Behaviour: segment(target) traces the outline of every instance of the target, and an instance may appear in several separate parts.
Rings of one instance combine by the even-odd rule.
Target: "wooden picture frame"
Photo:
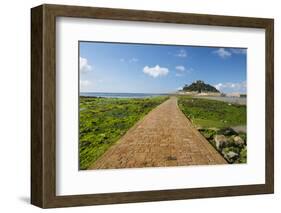
[[[274,192],[274,23],[273,19],[256,18],[193,14],[149,11],[118,9],[73,6],[53,5],[46,5],[46,4],[31,9],[31,204],[44,208],[75,206],[108,204],[140,202],[184,199],[242,195],[265,194]],[[90,18],[101,19],[135,21],[202,25],[256,28],[265,29],[266,39],[266,59],[266,118],[265,122],[266,130],[266,152],[265,184],[200,188],[184,189],[159,190],[155,191],[140,191],[116,193],[112,193],[59,196],[56,195],[56,39],[56,17]]]

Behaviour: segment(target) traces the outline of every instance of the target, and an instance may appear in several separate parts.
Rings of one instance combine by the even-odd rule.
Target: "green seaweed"
[[[168,97],[160,97],[146,98],[107,98],[85,97],[80,97],[79,139],[79,167],[81,170],[85,170],[103,154],[107,151],[107,149],[111,146],[127,132],[135,123],[146,115],[150,111],[158,105],[165,101]]]
[[[234,126],[242,125],[246,125],[246,106],[235,104],[230,104],[225,102],[213,100],[202,99],[198,98],[184,97],[179,97],[179,106],[182,111],[192,122],[195,126],[205,128],[214,128],[212,127],[220,128]]]

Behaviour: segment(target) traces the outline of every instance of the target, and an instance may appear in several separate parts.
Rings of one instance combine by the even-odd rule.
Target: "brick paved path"
[[[197,130],[191,126],[190,122],[181,111],[178,107],[176,97],[172,97],[154,109],[141,120],[137,123],[114,145],[107,150],[105,154],[98,159],[89,169],[122,168],[158,167],[168,166],[204,165],[211,164],[225,164],[227,163],[221,156]]]

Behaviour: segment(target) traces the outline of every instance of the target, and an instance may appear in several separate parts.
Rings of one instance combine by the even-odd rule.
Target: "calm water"
[[[89,92],[85,93],[81,92],[80,95],[81,96],[96,97],[113,98],[148,98],[150,97],[163,96],[168,94],[164,94],[158,93],[160,94],[152,93],[101,93]]]

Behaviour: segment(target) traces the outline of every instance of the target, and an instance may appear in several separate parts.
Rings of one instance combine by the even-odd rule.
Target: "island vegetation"
[[[189,92],[199,92],[197,93],[206,92],[219,93],[220,91],[216,89],[216,88],[209,84],[207,84],[203,81],[202,80],[198,80],[194,82],[191,85],[187,85],[187,84],[183,87],[182,91]]]

